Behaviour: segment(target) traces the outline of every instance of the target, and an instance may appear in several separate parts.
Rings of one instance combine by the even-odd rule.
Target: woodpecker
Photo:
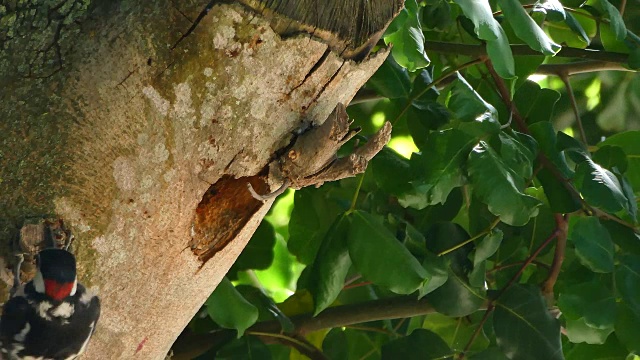
[[[36,257],[37,271],[33,279],[25,285],[19,286],[9,301],[5,302],[0,323],[0,351],[4,360],[37,359],[66,360],[76,359],[86,348],[95,330],[100,313],[100,303],[98,297],[77,282],[75,257],[65,249],[50,248],[40,251]]]

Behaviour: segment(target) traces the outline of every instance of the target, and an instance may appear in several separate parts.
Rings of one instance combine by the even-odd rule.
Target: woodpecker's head
[[[62,249],[51,248],[43,250],[39,253],[36,259],[37,260],[38,270],[33,280],[34,287],[37,292],[42,293],[55,300],[60,301],[67,297],[75,294],[77,286],[75,257],[67,251]]]

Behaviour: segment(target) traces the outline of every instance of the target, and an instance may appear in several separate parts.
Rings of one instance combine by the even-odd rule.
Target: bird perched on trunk
[[[75,257],[65,249],[49,248],[39,252],[36,259],[37,271],[33,279],[26,284],[18,287],[12,297],[5,303],[0,323],[0,349],[3,359],[38,359],[69,360],[74,359],[85,350],[94,331],[100,314],[100,299],[77,282]]]

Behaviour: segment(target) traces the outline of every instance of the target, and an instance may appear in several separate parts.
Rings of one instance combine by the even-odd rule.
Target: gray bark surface
[[[295,129],[324,121],[338,102],[347,103],[387,56],[386,50],[360,63],[345,60],[308,34],[282,39],[261,16],[238,4],[208,4],[204,1],[102,2],[87,7],[82,1],[65,1],[74,5],[66,16],[42,25],[53,30],[29,37],[7,32],[6,23],[0,24],[0,40],[4,52],[0,57],[0,230],[2,240],[4,297],[12,283],[6,269],[14,260],[7,244],[26,217],[48,215],[62,218],[76,236],[75,248],[81,282],[100,293],[103,308],[100,322],[84,359],[161,359],[230,267],[271,205],[232,191],[219,193],[213,202],[199,206],[208,188],[221,181],[235,189],[245,189],[248,178],[265,186],[267,167],[277,150],[289,144]],[[198,256],[195,234],[227,241],[207,262]],[[207,228],[197,225],[197,208],[220,220]],[[29,57],[37,49],[48,49],[38,57]]]

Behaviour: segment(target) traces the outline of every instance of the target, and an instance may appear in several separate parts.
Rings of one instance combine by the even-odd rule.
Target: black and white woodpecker
[[[63,249],[49,248],[37,253],[37,273],[31,281],[17,288],[12,297],[5,303],[0,323],[0,348],[2,360],[35,359],[68,360],[75,359],[85,350],[94,331],[100,314],[100,300],[76,280],[76,258],[69,252]]]

